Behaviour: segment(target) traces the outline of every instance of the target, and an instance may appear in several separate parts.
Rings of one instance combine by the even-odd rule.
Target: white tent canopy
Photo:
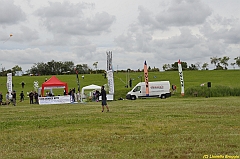
[[[87,90],[101,90],[101,86],[96,85],[93,84],[86,86],[82,88],[81,93],[81,103],[82,101],[83,98],[82,98],[84,95],[84,91]]]

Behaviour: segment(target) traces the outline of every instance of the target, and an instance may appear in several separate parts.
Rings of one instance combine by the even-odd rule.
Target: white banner
[[[178,67],[180,80],[181,88],[181,95],[184,96],[184,82],[183,75],[182,66],[180,60],[178,62]]]
[[[39,97],[39,103],[40,105],[49,104],[62,104],[71,103],[70,99],[70,95],[65,95],[67,96],[60,96],[46,97]]]
[[[12,91],[12,73],[8,73],[7,76],[7,89],[9,93],[9,95]]]
[[[107,72],[108,83],[109,89],[109,94],[114,94],[114,83],[113,72],[114,71],[110,70],[108,71]]]

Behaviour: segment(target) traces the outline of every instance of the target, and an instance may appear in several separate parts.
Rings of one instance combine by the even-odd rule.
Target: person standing
[[[30,104],[33,104],[33,100],[34,94],[32,90],[29,94],[30,102]]]
[[[36,91],[34,92],[35,104],[39,104],[38,101],[38,93]]]
[[[23,89],[25,85],[24,81],[23,80],[21,84],[22,86]]]
[[[79,102],[80,100],[80,92],[78,91],[76,95],[76,101]]]
[[[99,97],[100,93],[97,89],[96,92],[96,102],[98,102],[99,101]]]
[[[20,96],[20,102],[23,102],[24,100],[24,95],[23,91],[21,91]]]
[[[9,105],[10,103],[9,92],[7,92],[6,95],[6,104]]]
[[[102,112],[104,112],[104,106],[106,106],[107,110],[107,112],[109,112],[109,108],[107,104],[107,99],[106,92],[104,88],[104,86],[102,86],[100,95],[102,96]]]
[[[0,105],[2,105],[3,95],[2,97],[2,92],[0,92]]]
[[[12,98],[13,106],[16,106],[16,91],[14,91],[10,94],[12,94]]]

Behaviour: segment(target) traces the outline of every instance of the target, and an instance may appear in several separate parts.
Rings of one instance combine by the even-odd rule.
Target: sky
[[[113,68],[116,70],[125,70],[129,68],[134,70],[143,69],[144,60],[148,66],[158,68],[162,71],[163,64],[172,64],[180,59],[189,65],[198,63],[202,66],[205,62],[209,64],[209,69],[214,68],[210,61],[210,57],[222,57],[226,56],[230,57],[228,69],[233,67],[229,64],[234,62],[234,58],[240,56],[239,50],[240,34],[240,0],[143,0],[89,0],[87,1],[75,0],[0,0],[0,68],[10,69],[18,64],[25,71],[31,68],[34,64],[39,62],[60,61],[73,61],[75,65],[80,64],[87,64],[90,68],[94,69],[93,63],[98,62],[97,68],[106,70],[107,60],[107,52],[112,51],[112,56]]]

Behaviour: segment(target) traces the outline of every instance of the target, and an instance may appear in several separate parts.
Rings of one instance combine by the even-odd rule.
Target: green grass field
[[[110,112],[101,113],[101,107],[99,102],[88,102],[84,104],[40,105],[30,105],[27,97],[24,102],[17,102],[17,106],[0,106],[0,158],[7,159],[44,159],[50,158],[54,159],[65,158],[139,158],[176,158],[187,159],[208,157],[213,158],[220,155],[240,158],[240,114],[239,96],[231,97],[212,97],[208,98],[198,97],[181,97],[179,91],[175,95],[167,99],[141,99],[133,101],[129,100],[119,100],[108,102],[110,108]],[[213,86],[218,85],[233,87],[240,87],[240,72],[236,70],[228,71],[188,71],[184,72],[184,76],[186,89],[195,86],[211,81]],[[13,77],[14,88],[18,95],[22,89],[20,84],[22,80],[27,83],[23,91],[25,92],[33,90],[33,80],[44,81],[45,76],[33,76],[31,77]],[[168,80],[179,88],[179,81],[178,72],[167,72],[151,73],[150,71],[149,76],[150,81],[157,80]],[[125,88],[124,80],[126,79],[126,73],[119,73],[115,75],[115,90],[118,97],[125,95],[131,88]],[[90,75],[86,75],[84,80],[80,79],[81,83],[81,87],[91,84],[103,85],[108,81],[99,74],[94,74]],[[61,80],[68,83],[70,88],[77,87],[76,82],[76,78],[73,74],[72,75],[56,76]],[[6,88],[6,77],[0,77],[0,90],[5,96]],[[133,85],[141,81],[137,77],[142,73],[131,73],[130,77],[135,79]],[[62,90],[56,90],[55,91],[60,94]]]
[[[49,158],[140,158],[201,158],[205,155],[229,155],[233,156],[240,155],[240,118],[239,97],[225,97],[223,98],[169,98],[164,100],[158,99],[145,99],[133,101],[124,100],[108,102],[110,109],[109,113],[106,112],[102,113],[100,103],[96,102],[91,102],[84,104],[52,105],[29,105],[22,103],[15,107],[11,106],[3,106],[0,108],[1,118],[0,127],[1,131],[0,142],[0,158],[22,158],[27,159],[32,158],[36,159]]]

